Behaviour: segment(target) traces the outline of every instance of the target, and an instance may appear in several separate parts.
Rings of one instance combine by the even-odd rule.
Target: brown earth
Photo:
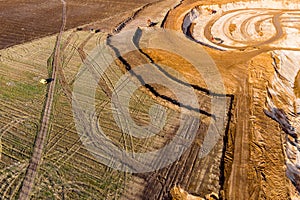
[[[289,182],[285,176],[284,159],[281,140],[282,132],[276,123],[266,116],[263,112],[267,85],[273,74],[272,60],[268,49],[253,50],[242,52],[238,51],[220,52],[204,47],[215,61],[223,76],[228,94],[234,95],[234,101],[232,105],[230,124],[224,140],[220,142],[207,158],[198,160],[197,155],[201,145],[207,124],[203,122],[195,141],[179,160],[171,165],[160,170],[150,173],[133,175],[132,179],[125,181],[127,185],[123,199],[171,199],[170,191],[174,185],[179,184],[184,190],[202,197],[211,192],[218,190],[227,199],[289,199]],[[0,2],[1,15],[0,22],[0,49],[6,47],[58,32],[61,24],[61,5],[59,1],[47,1],[40,2],[32,1],[26,2],[14,0],[6,3]],[[128,2],[106,1],[88,1],[84,2],[68,1],[66,28],[71,28],[97,20],[96,26],[92,24],[88,27],[98,28],[108,31],[117,24],[132,14],[133,9],[151,1]],[[68,140],[75,140],[74,144],[67,145],[69,149],[65,150],[64,143],[55,137],[56,132],[52,131],[48,148],[52,149],[52,142],[59,145],[53,149],[64,149],[65,154],[54,160],[59,167],[66,168],[71,166],[75,169],[81,169],[83,174],[88,174],[95,177],[100,182],[106,178],[105,173],[118,173],[106,168],[104,173],[99,168],[98,175],[92,173],[100,164],[93,160],[80,143],[74,132],[71,120],[59,115],[62,120],[54,119],[52,123],[55,130],[63,129],[63,133],[70,137],[59,136],[68,144],[72,143]],[[149,50],[144,52],[156,62],[170,66],[179,71],[194,84],[206,87],[201,79],[195,78],[193,70],[189,70],[190,65],[177,57],[171,57],[166,52]],[[192,8],[200,4],[222,3],[233,2],[229,0],[201,1],[187,0],[170,12],[164,24],[165,28],[173,29],[180,31],[184,15]],[[89,35],[77,50],[81,59],[85,58],[84,46],[97,36]],[[103,120],[108,129],[116,128],[111,123],[112,118],[107,117],[109,111],[104,109]],[[47,180],[51,180],[51,175],[45,164],[38,179],[38,183],[43,182],[43,176],[49,175]],[[163,135],[171,138],[175,122],[168,124],[169,128]],[[64,106],[56,102],[55,114],[59,113],[63,110],[70,115]],[[45,163],[53,163],[51,158],[56,156],[51,151],[48,158],[46,155]],[[222,164],[210,167],[217,159],[222,154]],[[62,178],[66,183],[74,178],[69,174]],[[138,63],[145,58],[141,57],[136,61],[131,61],[131,64]],[[64,127],[63,121],[67,120],[71,127]],[[105,186],[101,191],[109,198],[109,194],[105,192]],[[136,122],[146,123],[137,117]],[[70,160],[61,163],[65,156]],[[78,187],[84,188],[83,183],[78,183]],[[157,88],[160,93],[167,92],[162,89]],[[76,190],[72,195],[79,198]],[[35,194],[44,194],[35,189]],[[113,192],[121,189],[109,188]],[[79,172],[77,176],[85,180]],[[85,183],[93,189],[93,184]],[[104,88],[107,93],[109,97],[109,89]],[[122,183],[123,176],[117,181]],[[176,114],[174,114],[173,120],[176,121]],[[166,139],[158,139],[159,143]],[[64,83],[61,87],[66,90]],[[112,16],[111,12],[118,13]],[[125,146],[128,145],[124,139]],[[166,57],[171,58],[166,61]],[[92,195],[91,191],[88,195]]]
[[[28,1],[18,0],[13,0],[11,1],[0,1],[0,49],[19,44],[35,39],[54,34],[59,32],[61,21],[61,12],[62,6],[59,0],[42,1],[32,0]],[[98,22],[96,27],[92,26],[91,27],[105,31],[110,31],[114,26],[127,18],[136,9],[144,5],[156,1],[154,0],[123,1],[115,0],[110,1],[102,0],[90,0],[82,1],[72,0],[67,2],[67,20],[66,29],[77,27],[89,23]]]

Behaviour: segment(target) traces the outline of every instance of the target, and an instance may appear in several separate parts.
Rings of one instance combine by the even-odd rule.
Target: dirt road
[[[66,3],[64,0],[60,0],[63,6],[62,11],[62,25],[59,34],[58,34],[53,57],[52,70],[52,77],[55,81],[50,82],[48,86],[48,90],[47,95],[45,106],[41,122],[41,127],[36,137],[35,143],[32,156],[28,167],[26,173],[20,192],[19,199],[21,200],[25,200],[30,198],[30,196],[39,165],[41,163],[42,159],[45,142],[49,129],[50,119],[51,112],[53,99],[55,91],[57,66],[60,64],[60,46],[63,32],[65,28],[66,22]]]
[[[60,22],[55,16],[60,15],[60,1],[54,0],[49,1],[47,0],[36,0],[26,1],[13,0],[9,1],[0,1],[0,49],[6,48],[11,46],[58,33],[60,29]],[[67,6],[68,13],[67,14],[68,21],[66,25],[66,30],[69,29],[90,23],[89,27],[100,29],[108,32],[118,23],[125,19],[136,9],[144,5],[156,1],[154,0],[132,0],[128,1],[112,0],[109,1],[105,0],[87,0],[81,1],[73,0],[69,0]]]
[[[252,66],[255,76],[256,86],[260,90],[255,90],[257,93],[249,92],[249,87],[248,60],[252,63],[255,57],[275,49],[299,51],[297,34],[299,19],[296,17],[299,13],[299,5],[287,7],[279,2],[267,4],[259,1],[250,3],[249,2],[216,6],[207,6],[211,9],[216,9],[216,14],[209,13],[206,6],[202,7],[201,3],[195,3],[185,4],[179,7],[169,14],[165,24],[166,28],[174,29],[178,31],[182,31],[182,24],[188,13],[193,14],[196,20],[192,21],[189,32],[192,34],[192,38],[202,44],[206,44],[207,49],[219,67],[228,88],[235,96],[234,114],[231,129],[233,133],[232,141],[227,141],[233,145],[231,154],[229,171],[225,186],[227,199],[240,199],[261,198],[262,195],[286,198],[286,189],[283,185],[274,187],[274,183],[284,182],[285,178],[280,170],[284,166],[283,159],[284,155],[277,152],[276,159],[263,148],[274,148],[280,152],[281,146],[278,142],[272,141],[281,134],[273,127],[268,130],[260,127],[268,126],[257,120],[267,116],[261,116],[261,112],[255,112],[254,107],[258,107],[263,111],[265,85],[266,80],[263,78],[269,76],[271,72],[266,70],[270,65],[267,61],[270,57],[263,58],[259,64],[265,67],[265,75],[258,75],[255,69],[260,70],[261,66]],[[256,139],[261,138],[262,132],[273,132],[274,138],[269,138],[262,142]],[[263,163],[276,163],[277,167],[266,164],[262,169],[256,169]],[[260,152],[263,156],[259,157],[253,152]],[[254,102],[258,100],[258,92],[260,95],[259,103]],[[273,174],[266,178],[265,174]],[[251,113],[260,113],[255,115]],[[294,38],[295,42],[291,42]],[[194,8],[193,12],[189,13]]]
[[[249,96],[246,80],[244,80],[239,88],[239,95],[237,97],[236,109],[235,114],[236,124],[234,148],[234,154],[231,174],[229,180],[229,184],[228,189],[230,199],[237,199],[235,200],[244,199],[249,199],[248,182],[248,172],[247,168],[248,168],[247,164],[249,163],[249,153],[250,155],[249,146],[249,113],[244,109],[249,107],[249,100],[248,96]]]

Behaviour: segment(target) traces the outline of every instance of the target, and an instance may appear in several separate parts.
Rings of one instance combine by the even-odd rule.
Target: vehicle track
[[[245,61],[249,56],[247,52],[251,51],[258,54],[274,50],[288,50],[299,51],[300,49],[290,43],[285,43],[285,39],[288,38],[289,32],[284,28],[297,28],[290,24],[291,22],[299,24],[299,8],[295,8],[294,10],[288,9],[256,8],[239,9],[235,8],[231,10],[223,11],[218,15],[212,16],[207,23],[201,25],[205,26],[202,36],[197,34],[198,38],[193,38],[193,31],[197,30],[193,26],[190,31],[193,39],[206,43],[220,49],[228,51],[237,52],[233,50],[245,51]],[[249,174],[250,156],[251,152],[250,147],[250,143],[255,141],[250,141],[250,131],[249,127],[256,129],[250,124],[249,113],[245,112],[244,108],[251,108],[248,98],[250,94],[248,90],[249,84],[240,78],[238,78],[239,85],[236,94],[237,98],[236,110],[234,115],[235,121],[235,131],[234,152],[232,164],[232,170],[228,182],[228,199],[250,199],[249,182]],[[271,110],[269,114],[273,118],[279,121],[276,111],[269,108]],[[299,189],[299,183],[293,179],[298,175],[290,175],[293,182]],[[236,30],[228,30],[231,24],[237,24]],[[214,38],[219,36],[224,40],[221,42],[214,41]],[[286,15],[292,15],[292,21]],[[261,186],[261,191],[265,191],[265,187]],[[292,174],[291,170],[287,170],[288,173]],[[288,26],[287,26],[286,22],[290,22]],[[249,110],[252,114],[254,110]],[[269,33],[263,31],[269,30]],[[252,116],[258,118],[260,116]],[[272,182],[271,177],[269,181]],[[279,188],[283,191],[285,189]]]
[[[50,118],[51,112],[53,99],[54,97],[56,80],[57,76],[57,66],[60,65],[60,46],[62,38],[62,35],[66,25],[66,3],[64,0],[60,0],[63,6],[62,9],[62,25],[56,41],[55,50],[53,57],[52,70],[52,77],[55,81],[50,82],[48,86],[47,96],[45,106],[42,117],[40,129],[36,137],[35,143],[32,156],[24,178],[20,191],[19,200],[27,200],[30,196],[30,195],[40,162],[41,164],[45,142],[49,130]]]
[[[282,16],[292,10],[282,9],[268,9],[260,8],[262,9],[256,8],[258,9],[242,9],[230,10],[225,12],[219,17],[214,18],[208,22],[205,26],[204,31],[204,36],[206,40],[211,42],[216,45],[222,48],[229,49],[233,49],[244,50],[250,47],[261,48],[265,48],[277,41],[283,38],[285,34],[283,30],[283,26],[281,22]],[[244,14],[248,14],[256,11],[257,13],[252,14],[255,15],[245,19],[242,23],[239,31],[241,36],[244,40],[240,40],[230,37],[227,33],[227,38],[221,38],[226,39],[224,43],[217,43],[212,41],[212,37],[215,36],[212,30],[213,27],[220,19],[225,18],[221,23],[221,27],[229,27],[228,24],[232,22],[236,18]],[[271,18],[271,24],[275,29],[275,33],[270,37],[264,40],[258,39],[252,39],[248,29],[247,23],[254,18],[259,18],[269,14],[270,18],[266,18],[257,22],[259,24],[255,26],[260,26],[263,22],[268,20]],[[268,50],[273,49],[290,49],[287,47],[279,47],[281,46],[274,47],[270,46],[272,47]],[[222,29],[225,33],[225,37],[227,30]],[[299,10],[293,10],[293,12],[299,12]],[[231,17],[230,14],[235,14],[233,13],[237,13]],[[226,41],[227,41],[233,44],[228,44]],[[258,27],[255,28],[258,29]]]
[[[190,24],[189,31],[192,39],[210,48],[209,51],[220,67],[230,71],[230,73],[235,73],[233,67],[236,64],[243,63],[262,53],[276,49],[281,49],[298,50],[295,48],[268,46],[278,40],[283,39],[284,33],[282,30],[281,24],[284,17],[280,12],[284,11],[288,12],[288,10],[278,10],[274,9],[269,12],[265,11],[261,13],[262,9],[254,14],[259,17],[250,17],[243,22],[241,27],[237,27],[245,40],[239,40],[239,37],[233,37],[228,29],[231,21],[235,20],[235,18],[225,19],[222,27],[226,37],[224,44],[218,44],[211,42],[212,34],[212,26],[216,23],[218,19],[222,17],[226,14],[230,14],[231,11],[219,11],[216,5],[217,15],[211,17],[207,24],[202,24],[202,26],[206,26],[204,34],[204,39],[200,38],[194,38],[195,24]],[[245,128],[245,132],[250,130],[245,127],[249,126],[247,120],[245,109],[238,108],[236,106],[247,106],[248,99],[247,94],[248,86],[243,84],[241,80],[242,74],[238,76],[240,88],[238,92],[234,92],[237,105],[234,106],[235,112],[232,122],[231,129],[234,128],[236,133],[234,154],[235,163],[232,170],[231,183],[230,189],[231,193],[228,199],[247,199],[247,186],[245,184],[248,176],[245,168],[245,164],[248,163],[247,159],[249,151],[248,145],[249,139],[249,133],[245,133],[243,129]],[[201,3],[195,3],[182,6],[170,13],[170,17],[166,20],[165,27],[181,31],[183,30],[180,26],[189,12],[194,8],[199,9]],[[260,17],[264,18],[255,23],[255,31],[259,36],[259,32],[266,21],[270,21],[275,30],[271,36],[267,35],[263,41],[256,41],[249,37],[252,33],[248,32],[250,28],[250,21],[254,22]],[[247,47],[252,45],[253,49],[247,49]],[[233,158],[225,158],[226,160],[234,158],[231,154],[228,154]],[[246,116],[246,120],[238,119]],[[214,37],[218,37],[218,34],[214,33]],[[256,45],[261,45],[256,50]],[[245,50],[245,52],[241,51],[233,51],[236,50]],[[226,43],[229,39],[232,43]],[[236,128],[233,124],[239,124]],[[219,24],[218,29],[222,31]],[[201,14],[199,18],[204,18]],[[174,23],[177,19],[179,23]],[[240,16],[238,13],[236,19]],[[243,182],[237,179],[245,180]],[[228,186],[225,186],[226,191]],[[246,188],[245,191],[241,188]],[[224,35],[220,37],[223,39]],[[244,47],[238,45],[245,45]],[[226,50],[233,50],[231,51],[224,51]],[[244,153],[246,156],[242,157]],[[262,176],[259,173],[258,176]],[[266,188],[262,189],[265,191]]]
[[[229,195],[230,199],[249,199],[248,182],[248,165],[250,152],[249,149],[250,142],[249,129],[249,113],[245,112],[245,108],[249,108],[249,104],[248,95],[249,97],[248,87],[246,81],[248,80],[243,80],[246,82],[242,83],[240,88],[239,86],[239,94],[237,98],[236,108],[236,112],[234,116],[236,120],[236,125],[234,147],[234,152],[232,166],[232,170],[230,175],[228,185],[229,183]]]
[[[151,198],[160,199],[164,199],[169,197],[169,191],[173,185],[177,183],[181,183],[185,185],[194,185],[196,180],[210,180],[208,176],[209,173],[204,172],[211,172],[211,169],[209,168],[211,160],[205,158],[204,161],[197,161],[197,153],[199,150],[199,146],[196,145],[186,153],[179,165],[177,162],[170,166],[151,175],[147,174],[141,175],[149,184],[148,185],[143,192],[142,197],[144,199],[153,199]],[[134,44],[138,55],[134,55],[143,60],[145,60],[148,64],[149,62],[153,65],[157,65],[152,61],[150,56],[149,56],[139,48],[139,29],[133,37],[131,42]],[[214,93],[204,88],[198,87],[196,85],[192,85],[193,89],[198,90],[197,92],[202,93],[206,95],[218,96],[220,98],[230,98],[230,103],[233,104],[233,95],[227,94],[220,94]],[[124,57],[121,57],[120,53],[117,46],[115,46],[108,41],[109,46],[112,48],[125,67],[125,73],[131,70],[130,60],[128,60]],[[159,66],[156,66],[156,70],[165,75],[169,79],[183,85],[189,85],[173,77],[165,71],[161,70]],[[201,166],[205,166],[205,170],[196,178],[195,177],[191,178],[190,176],[193,170],[197,170]],[[202,190],[208,185],[202,184],[199,186],[197,186],[197,190]],[[157,180],[162,178],[163,176],[166,180],[165,181]],[[228,115],[231,115],[231,110],[229,110]],[[138,75],[133,74],[134,78]],[[169,101],[170,103],[174,103],[174,101]],[[141,79],[137,81],[143,82]],[[215,170],[213,174],[217,174]],[[134,198],[130,196],[126,198]],[[156,95],[159,93],[155,92],[154,93]],[[203,115],[208,114],[206,113],[202,113]],[[153,93],[152,90],[149,91]]]

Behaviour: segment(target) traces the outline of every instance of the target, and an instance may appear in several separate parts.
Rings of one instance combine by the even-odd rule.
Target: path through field
[[[46,198],[77,199],[169,199],[171,190],[176,184],[189,193],[202,197],[209,193],[214,192],[224,199],[298,199],[300,188],[300,146],[299,142],[300,124],[300,61],[300,3],[276,0],[246,1],[231,3],[227,0],[200,1],[192,0],[177,0],[129,2],[122,2],[119,6],[132,4],[132,8],[145,2],[144,6],[118,13],[94,23],[82,25],[67,32],[69,25],[70,6],[72,2],[61,0],[62,14],[57,20],[57,35],[30,42],[23,45],[1,50],[0,87],[11,93],[17,89],[16,85],[21,84],[30,91],[35,90],[35,98],[22,99],[23,90],[13,93],[18,99],[11,105],[0,109],[1,124],[0,139],[3,143],[0,182],[0,193],[3,198],[14,198],[19,194],[21,200]],[[127,173],[106,165],[97,156],[112,163],[123,158],[109,154],[112,149],[104,147],[101,153],[88,149],[95,143],[100,151],[103,146],[93,135],[100,129],[120,149],[129,154],[152,152],[174,141],[180,143],[196,132],[192,143],[175,162],[155,171],[139,173]],[[125,74],[130,74],[130,78],[137,84],[146,83],[147,77],[154,74],[174,85],[185,98],[191,88],[198,99],[199,110],[186,104],[167,88],[151,83],[137,89],[130,98],[128,116],[124,115],[126,110],[118,108],[116,103],[111,101],[113,96],[119,101],[124,95],[114,94],[115,87]],[[222,92],[210,90],[206,82],[215,83],[216,76],[200,77],[193,62],[187,62],[185,58],[193,54],[193,61],[204,60],[211,55],[226,87]],[[77,113],[73,111],[80,103],[95,104],[95,109],[91,116],[95,120],[90,128],[88,122],[82,128],[88,133],[86,138],[81,136],[76,126],[88,118],[84,109]],[[210,124],[218,139],[207,156],[199,158]],[[218,126],[211,104],[213,98],[225,98],[223,124]],[[148,158],[144,163],[129,156],[125,167],[136,170],[155,163],[162,163],[163,159],[152,161]],[[90,97],[91,80],[97,80],[95,96],[77,101],[74,95],[76,86],[80,86],[79,96]],[[154,135],[142,139],[134,135],[143,131],[130,129],[131,119],[137,126],[149,126],[145,133]],[[51,53],[48,64],[49,77],[55,79],[44,87],[37,81],[47,74],[45,62]],[[193,123],[183,123],[184,136],[178,137],[174,134],[180,127],[180,119],[189,119]],[[178,31],[184,39],[164,35],[167,29]],[[103,72],[97,68],[106,62],[112,64]],[[82,78],[86,70],[79,71],[83,65],[91,74],[87,79]],[[9,44],[21,33],[17,32],[6,40]],[[206,62],[203,74],[211,73],[210,68]],[[146,26],[148,19],[158,24],[151,27]],[[122,37],[128,33],[133,33],[123,44]],[[17,105],[18,115],[8,114]],[[98,47],[99,59],[91,53]],[[23,109],[36,114],[34,120]],[[139,67],[147,63],[145,71],[138,71]],[[152,105],[158,105],[166,109],[165,113]],[[111,63],[108,59],[111,55],[116,56]],[[107,54],[102,48],[102,44],[108,49]],[[110,28],[103,29],[101,23]],[[30,102],[38,106],[29,107]],[[148,35],[156,31],[157,35]],[[130,46],[132,52],[126,52]],[[93,139],[85,144],[88,138]],[[57,3],[51,2],[52,7]]]
[[[48,89],[46,101],[41,122],[41,126],[36,138],[32,156],[27,169],[26,174],[21,187],[19,198],[21,200],[25,200],[30,198],[30,193],[34,184],[35,179],[40,162],[41,164],[45,142],[49,129],[49,124],[50,124],[52,104],[55,91],[56,80],[57,76],[57,66],[60,65],[60,47],[62,35],[65,28],[66,22],[66,2],[63,0],[61,0],[63,6],[62,9],[62,25],[59,33],[57,39],[54,51],[52,66],[52,77],[55,81],[49,82]]]

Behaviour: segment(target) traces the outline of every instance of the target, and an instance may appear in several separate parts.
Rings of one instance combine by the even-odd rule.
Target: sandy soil
[[[286,182],[286,176],[283,176],[284,172],[276,169],[282,169],[283,164],[282,141],[275,125],[271,129],[278,133],[275,139],[264,140],[264,145],[268,145],[272,146],[277,143],[277,157],[265,160],[266,163],[277,163],[277,167],[272,167],[263,173],[273,174],[268,178],[264,174],[261,182],[266,181],[267,185],[262,185],[257,188],[256,181],[252,181],[249,177],[254,177],[253,172],[258,170],[249,168],[252,163],[259,163],[260,158],[257,158],[253,152],[257,152],[257,148],[252,146],[253,139],[257,137],[262,137],[262,130],[257,127],[266,126],[260,123],[260,118],[266,118],[263,111],[264,104],[267,97],[265,88],[268,84],[264,80],[272,80],[272,62],[270,55],[261,53],[277,49],[284,49],[297,50],[298,42],[298,36],[293,36],[298,30],[298,23],[295,19],[293,24],[286,25],[289,20],[284,21],[279,21],[278,16],[285,15],[289,8],[296,12],[299,4],[295,4],[279,1],[272,3],[261,2],[247,4],[247,2],[243,2],[235,4],[221,4],[220,0],[214,5],[205,6],[205,3],[196,2],[191,4],[185,4],[169,14],[170,18],[165,22],[165,27],[181,31],[180,21],[183,21],[185,17],[189,17],[191,25],[189,34],[201,43],[207,45],[207,49],[215,60],[224,78],[235,77],[239,86],[235,88],[234,84],[228,85],[230,81],[225,81],[229,91],[233,92],[237,98],[235,120],[232,124],[235,128],[235,145],[229,144],[229,150],[231,147],[234,153],[230,159],[231,167],[230,177],[228,180],[228,187],[227,194],[228,199],[234,199],[265,198],[271,196],[279,199],[286,198],[289,186]],[[293,81],[298,71],[297,67],[289,70],[292,66],[296,66],[297,60],[289,58],[290,62],[281,63],[282,69],[286,71],[281,73],[290,78],[289,84],[294,85]],[[238,11],[239,5],[241,9],[248,8],[266,8],[266,10],[272,8],[279,9],[272,12],[272,17],[268,16],[271,13],[265,13],[253,12],[249,11],[250,17],[245,12],[240,18],[236,13],[244,11]],[[293,100],[276,100],[278,105],[274,107],[280,107],[287,103],[292,111],[297,103]],[[284,157],[294,161],[286,161],[287,165],[297,165],[297,151],[293,151],[293,155]],[[296,169],[288,169],[286,173],[291,180],[298,188],[295,173]],[[240,107],[249,108],[250,115],[242,111],[238,111]],[[217,14],[213,15],[207,11],[208,8],[217,10]],[[219,37],[223,40],[221,43],[212,39],[214,36]],[[253,115],[256,106],[259,106],[260,112]],[[260,64],[264,66],[263,72],[260,74]],[[289,195],[296,199],[294,196],[293,187],[291,187],[292,192]],[[230,48],[243,50],[245,52],[230,50]],[[198,8],[191,13],[187,16],[188,12],[194,8]],[[291,91],[293,96],[295,95],[288,86],[285,90]],[[270,26],[270,21],[266,22],[271,18],[274,24]],[[249,123],[249,119],[253,118],[255,123]],[[232,21],[224,16],[231,16],[232,12]],[[285,183],[280,186],[274,186],[280,182]],[[254,94],[254,102],[249,101]],[[178,20],[178,23],[173,24],[172,20]],[[258,49],[249,49],[251,46],[256,48],[258,44]],[[291,113],[290,123],[294,120]],[[256,60],[258,55],[261,60],[257,62]],[[232,27],[237,24],[242,27]],[[230,43],[226,38],[232,38]],[[279,187],[281,191],[275,194]],[[254,26],[256,19],[259,22]],[[263,95],[258,95],[258,90]],[[261,195],[259,190],[264,192]],[[250,60],[251,68],[248,64]],[[256,192],[252,192],[255,187]],[[225,51],[213,50],[220,49]],[[268,66],[269,71],[265,69]],[[251,86],[253,82],[257,83]],[[271,108],[275,106],[272,103]],[[290,151],[287,147],[285,150]],[[272,117],[280,121],[280,119]],[[294,171],[290,175],[290,171]],[[297,52],[292,53],[297,55]]]
[[[0,110],[1,138],[1,182],[0,193],[6,198],[17,198],[19,189],[33,185],[32,190],[25,188],[25,195],[37,199],[45,197],[61,199],[84,199],[88,198],[123,199],[169,199],[173,197],[179,199],[210,199],[206,194],[215,193],[222,199],[299,199],[299,152],[298,148],[299,122],[298,112],[299,106],[299,64],[298,59],[299,33],[298,10],[292,12],[287,10],[295,8],[300,4],[281,1],[273,4],[268,0],[250,4],[246,1],[236,4],[226,4],[233,2],[229,0],[202,1],[188,0],[182,1],[168,0],[142,6],[153,1],[124,2],[106,1],[67,2],[67,28],[84,27],[82,31],[72,30],[62,34],[61,50],[57,65],[58,88],[54,91],[53,109],[50,114],[56,117],[46,120],[49,125],[48,139],[43,147],[32,149],[38,136],[43,103],[47,101],[47,90],[36,84],[37,79],[47,75],[46,63],[53,52],[55,37],[47,37],[10,48],[6,47],[59,32],[61,21],[61,5],[58,1],[40,2],[31,1],[26,2],[15,0],[8,3],[0,2],[0,29],[0,48],[7,48],[0,51],[0,60],[1,106]],[[180,109],[172,92],[162,87],[154,85],[142,88],[135,93],[131,105],[131,116],[137,124],[144,125],[149,123],[148,109],[157,102],[168,110],[168,124],[154,139],[140,140],[123,133],[114,120],[110,100],[114,85],[122,74],[142,63],[151,63],[154,71],[164,74],[166,79],[172,79],[178,85],[182,85],[182,80],[174,79],[172,72],[160,70],[159,65],[168,65],[189,80],[201,100],[202,120],[196,139],[178,161],[162,169],[149,173],[133,174],[120,172],[102,165],[86,149],[76,132],[70,106],[72,97],[71,91],[80,65],[89,57],[89,52],[107,36],[102,31],[115,34],[138,27],[141,34],[141,40],[130,40],[137,50],[119,59],[98,83],[97,100],[97,122],[95,126],[104,128],[113,142],[128,151],[150,151],[163,146],[172,139],[177,128]],[[214,60],[222,76],[226,89],[224,97],[228,99],[227,106],[226,124],[222,130],[216,130],[222,137],[207,157],[201,159],[197,157],[208,126],[213,121],[209,102],[214,96],[207,93],[205,81],[197,75],[191,64],[176,56],[162,50],[148,49],[137,49],[146,29],[147,18],[159,23],[152,30],[160,26],[187,34],[191,48],[203,47]],[[41,154],[38,158],[43,160],[39,167],[34,169],[36,179],[23,182],[27,170],[32,169],[30,160],[35,151]],[[189,110],[184,117],[196,119],[194,111]],[[21,91],[36,90],[29,97]],[[89,32],[90,28],[101,29],[100,33]],[[216,9],[216,14],[209,13],[210,9]],[[240,11],[245,7],[250,7],[250,10]],[[98,74],[91,65],[89,69]],[[254,9],[260,6],[259,13]],[[215,40],[219,36],[223,41]],[[116,54],[116,48],[110,51]],[[141,80],[133,76],[136,81]]]

